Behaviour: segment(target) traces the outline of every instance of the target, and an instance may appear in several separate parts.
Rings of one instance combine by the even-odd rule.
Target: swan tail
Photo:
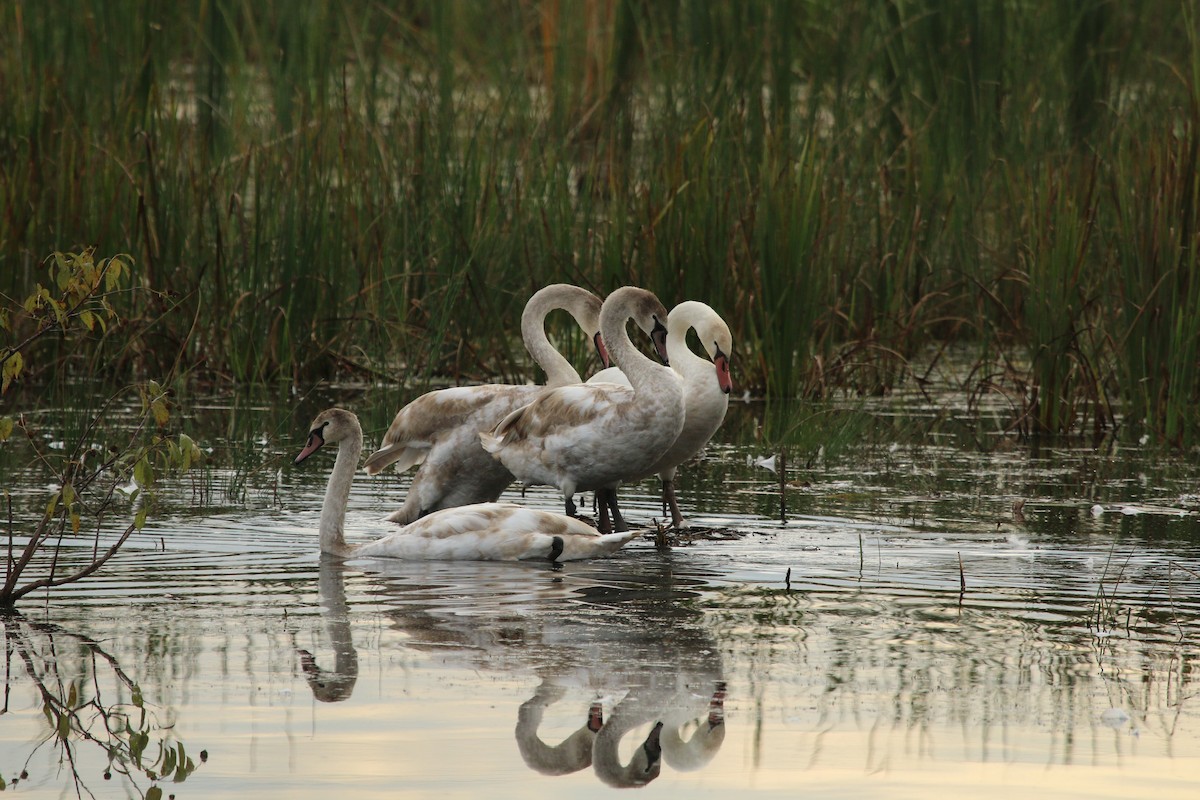
[[[499,452],[506,444],[519,438],[520,423],[524,418],[530,406],[526,405],[511,412],[502,419],[491,432],[480,432],[479,437],[484,450],[493,454]]]
[[[364,468],[368,475],[375,475],[381,472],[390,465],[394,463],[397,472],[403,472],[412,467],[422,463],[427,453],[427,449],[412,447],[405,443],[399,443],[391,445],[386,445],[368,457],[364,463]]]
[[[406,505],[384,517],[384,521],[405,525],[409,524],[419,518],[419,510],[411,509]]]

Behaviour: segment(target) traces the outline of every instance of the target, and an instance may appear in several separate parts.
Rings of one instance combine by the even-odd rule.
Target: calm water
[[[660,551],[646,538],[608,559],[554,567],[544,564],[332,562],[317,556],[315,528],[329,457],[290,468],[314,405],[281,424],[265,409],[244,410],[242,462],[263,465],[249,473],[225,470],[184,488],[152,528],[96,577],[24,603],[21,616],[6,619],[5,702],[0,727],[0,777],[26,796],[137,797],[156,785],[175,797],[600,797],[634,784],[660,796],[901,797],[1195,797],[1200,788],[1200,599],[1200,466],[1148,450],[1066,444],[1038,450],[948,423],[945,408],[868,409],[869,433],[821,448],[820,434],[790,444],[786,519],[781,518],[778,475],[754,463],[772,452],[755,440],[765,411],[738,403],[708,457],[682,477],[681,501],[694,526],[733,530]],[[368,538],[403,497],[403,483],[390,476],[357,482],[348,525],[351,538]],[[623,492],[632,522],[657,517],[656,486],[649,482]],[[32,507],[40,491],[9,452],[13,492]],[[558,510],[556,495],[538,488],[521,502]],[[230,413],[216,406],[200,417],[210,422]],[[1025,499],[1023,521],[1010,511],[1015,499]]]

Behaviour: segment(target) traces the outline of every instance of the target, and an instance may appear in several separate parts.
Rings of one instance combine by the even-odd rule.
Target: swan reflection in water
[[[532,566],[503,564],[435,564],[381,561],[370,561],[369,570],[385,580],[384,596],[400,601],[384,613],[393,628],[407,636],[406,646],[473,669],[510,674],[535,674],[541,679],[535,691],[518,709],[515,736],[520,757],[530,769],[547,776],[567,775],[591,767],[601,781],[613,787],[641,787],[658,777],[664,764],[677,771],[697,770],[708,764],[720,749],[725,735],[724,703],[726,688],[717,643],[700,623],[700,614],[683,610],[668,599],[647,598],[647,588],[584,591],[592,600],[580,602],[581,594],[556,578],[547,579],[541,589],[530,588]],[[319,587],[327,636],[336,654],[333,670],[322,669],[310,651],[295,647],[303,675],[317,700],[336,703],[351,698],[358,667],[344,585],[344,566],[335,559],[321,559]],[[579,726],[559,741],[544,739],[540,731],[552,706],[574,702],[590,694],[578,709]],[[649,577],[655,583],[672,580],[665,575]],[[634,743],[632,755],[622,757],[622,742],[627,750]],[[442,591],[453,581],[454,593]]]

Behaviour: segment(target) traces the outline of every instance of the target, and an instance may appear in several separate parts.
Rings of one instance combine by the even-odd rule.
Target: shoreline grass
[[[302,387],[340,374],[395,381],[531,377],[514,331],[522,303],[537,286],[564,279],[606,293],[627,282],[653,289],[667,304],[700,298],[721,312],[735,332],[738,387],[777,398],[886,393],[910,380],[915,355],[948,343],[972,343],[987,358],[1030,366],[1004,378],[1011,396],[1027,398],[1015,416],[1029,433],[1107,428],[1118,419],[1180,447],[1200,442],[1200,300],[1197,154],[1200,150],[1200,57],[1196,0],[1060,3],[1036,16],[1017,0],[952,5],[926,0],[661,4],[633,0],[307,4],[205,0],[183,3],[16,0],[0,9],[0,289],[9,299],[28,295],[48,253],[95,247],[98,254],[130,253],[141,288],[120,311],[129,341],[108,369],[123,377],[178,369],[188,380],[231,387],[281,381]]]

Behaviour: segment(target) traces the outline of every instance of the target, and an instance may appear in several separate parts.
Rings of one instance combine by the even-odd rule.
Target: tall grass
[[[0,10],[0,292],[27,295],[46,253],[92,245],[102,252],[130,252],[145,287],[122,316],[140,323],[114,374],[151,370],[180,351],[191,378],[220,383],[311,382],[345,373],[394,380],[518,378],[532,374],[514,334],[523,299],[543,283],[565,279],[605,292],[625,283],[645,284],[668,302],[701,298],[725,315],[735,333],[738,383],[778,397],[892,391],[945,342],[972,342],[988,353],[1016,353],[1015,389],[1036,387],[1030,430],[1068,430],[1112,416],[1108,397],[1169,442],[1194,441],[1197,433],[1195,174],[1198,81],[1195,0],[1058,2],[1039,15],[1017,0],[655,3],[626,0],[468,2],[432,0],[330,4],[196,0],[185,3],[15,0]]]

